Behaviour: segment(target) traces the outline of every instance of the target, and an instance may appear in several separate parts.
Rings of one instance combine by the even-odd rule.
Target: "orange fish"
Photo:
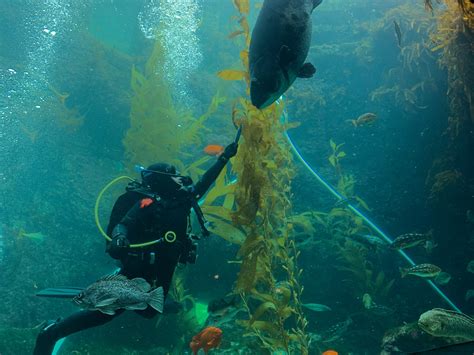
[[[192,340],[190,343],[190,347],[192,350],[194,355],[196,355],[201,347],[206,355],[210,349],[218,347],[220,345],[222,338],[222,329],[215,327],[207,327],[192,338]]]
[[[323,352],[322,355],[338,355],[338,352],[334,350],[327,350]]]
[[[217,156],[223,153],[224,151],[224,147],[220,145],[209,145],[204,148],[204,152],[209,155],[213,156]]]

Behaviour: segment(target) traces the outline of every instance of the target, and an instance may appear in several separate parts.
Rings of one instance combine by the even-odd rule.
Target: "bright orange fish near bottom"
[[[207,327],[199,333],[193,337],[190,343],[190,347],[192,350],[194,355],[196,355],[201,347],[203,350],[206,355],[210,349],[218,347],[220,345],[222,338],[222,333],[223,333],[221,329],[216,327]]]

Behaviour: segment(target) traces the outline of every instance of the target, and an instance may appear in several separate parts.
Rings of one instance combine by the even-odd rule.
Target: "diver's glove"
[[[116,259],[120,259],[122,258],[128,253],[129,249],[130,243],[127,237],[123,235],[120,234],[112,238],[112,239],[109,243],[107,249],[107,251],[112,258]]]
[[[111,257],[115,259],[119,259],[125,256],[129,252],[130,243],[126,235],[127,233],[127,229],[123,224],[118,224],[114,229],[112,233],[112,239],[107,245],[107,251],[111,256]]]
[[[224,151],[220,156],[219,158],[224,161],[227,162],[230,158],[234,157],[237,153],[238,148],[238,144],[235,142],[233,142],[227,146],[224,150]]]

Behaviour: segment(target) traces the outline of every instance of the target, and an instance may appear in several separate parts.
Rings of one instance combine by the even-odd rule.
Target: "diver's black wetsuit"
[[[209,188],[216,179],[229,159],[224,156],[220,156],[215,164],[202,176],[201,180],[189,189],[189,194],[182,196],[172,196],[168,198],[151,199],[139,189],[127,191],[117,199],[112,211],[107,231],[107,235],[111,235],[114,229],[119,223],[126,228],[126,236],[132,245],[162,238],[166,232],[171,231],[176,234],[176,242],[171,242],[162,241],[149,247],[129,249],[120,255],[114,255],[109,251],[112,257],[120,260],[122,265],[119,272],[129,278],[141,277],[148,281],[153,287],[163,286],[165,296],[168,292],[174,271],[183,254],[187,252],[185,246],[188,239],[189,218],[193,200],[199,199]],[[107,315],[98,311],[90,311],[86,310],[77,312],[65,319],[51,324],[43,329],[37,338],[34,355],[50,355],[56,342],[60,339],[78,331],[105,324],[125,311],[118,309],[114,315]],[[149,306],[146,310],[135,312],[148,319],[154,317],[158,312]]]

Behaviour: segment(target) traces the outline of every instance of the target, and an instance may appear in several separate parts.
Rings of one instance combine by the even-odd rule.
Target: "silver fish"
[[[113,315],[117,309],[138,310],[143,310],[150,306],[162,314],[163,310],[164,295],[162,286],[152,291],[149,283],[145,280],[141,278],[129,279],[122,275],[111,275],[101,278],[74,297],[73,302],[82,308],[90,310],[97,310],[105,314]]]
[[[373,249],[382,248],[388,246],[386,245],[388,244],[378,237],[374,235],[367,234],[361,235],[363,234],[355,234],[351,236],[351,237],[356,241],[367,246],[368,247]]]
[[[389,307],[383,305],[375,304],[373,306],[369,308],[369,312],[374,315],[381,317],[387,317],[393,315],[395,312],[395,310]]]
[[[333,310],[329,307],[325,305],[321,304],[310,303],[302,304],[302,306],[306,308],[315,312],[322,312],[331,311]]]
[[[424,263],[426,264],[421,264],[408,268],[400,268],[401,276],[402,278],[406,276],[407,275],[411,275],[420,277],[425,278],[432,278],[437,276],[441,273],[442,269],[437,266],[432,264],[430,264]]]
[[[423,313],[418,320],[418,324],[421,329],[430,334],[437,337],[459,337],[468,340],[474,340],[474,319],[464,314],[448,310],[436,308]]]
[[[330,327],[330,328],[323,332],[322,337],[322,342],[327,343],[332,342],[338,339],[345,333],[346,333],[349,328],[353,322],[352,318],[348,317],[345,321],[341,322],[338,323]]]
[[[424,244],[431,239],[431,234],[429,233],[425,234],[421,233],[408,233],[399,236],[395,239],[391,245],[391,248],[397,250],[409,248],[422,244]]]

